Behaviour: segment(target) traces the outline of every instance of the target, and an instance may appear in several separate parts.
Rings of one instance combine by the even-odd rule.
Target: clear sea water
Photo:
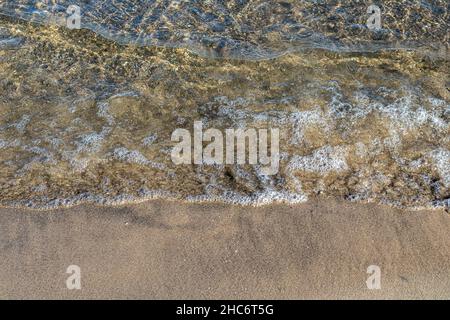
[[[403,208],[449,208],[450,194],[450,120],[449,1],[383,1],[378,3],[381,10],[381,29],[372,31],[367,25],[367,1],[269,1],[265,0],[199,1],[106,1],[90,0],[50,1],[0,0],[0,205],[45,208],[89,202],[111,205],[160,198],[190,201],[221,201],[246,205],[261,205],[276,202],[298,203],[317,196],[381,203]],[[202,121],[208,128],[280,128],[281,171],[273,176],[264,175],[257,165],[174,165],[170,158],[172,132],[177,128],[192,129],[194,121]],[[81,30],[68,29],[65,24],[66,10],[72,4],[81,8]]]

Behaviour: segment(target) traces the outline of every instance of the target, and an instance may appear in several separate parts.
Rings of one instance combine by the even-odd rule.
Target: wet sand
[[[190,204],[166,201],[156,201],[111,208],[85,205],[72,208],[49,211],[34,211],[0,208],[0,298],[77,299],[91,298],[206,299],[348,299],[352,298],[373,299],[401,299],[450,298],[450,215],[442,211],[405,211],[377,205],[346,203],[322,199],[295,206],[277,205],[255,208],[214,204]],[[68,265],[78,265],[81,269],[81,290],[67,290],[66,284]],[[378,265],[381,269],[381,290],[368,290],[366,284],[368,265]]]

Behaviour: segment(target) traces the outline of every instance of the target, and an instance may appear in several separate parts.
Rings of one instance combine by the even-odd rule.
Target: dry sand
[[[166,201],[152,201],[136,205],[109,208],[105,207],[85,206],[43,212],[0,208],[0,298],[60,298],[67,299],[98,298],[253,299],[267,298],[286,299],[324,298],[329,299],[368,298],[450,298],[450,215],[442,211],[404,211],[376,205],[344,203],[321,199],[294,206],[282,205],[254,208],[213,204],[190,204]],[[81,269],[82,290],[67,290],[66,285],[66,267],[77,264]],[[373,264],[381,266],[381,290],[370,290],[366,288],[367,267]]]

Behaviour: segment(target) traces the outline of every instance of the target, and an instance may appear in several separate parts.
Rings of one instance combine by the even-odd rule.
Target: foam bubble
[[[0,139],[0,149],[3,149],[8,147],[9,145],[10,144],[6,141],[2,139]]]
[[[27,115],[23,115],[20,121],[17,122],[10,125],[13,127],[20,133],[24,133],[25,130],[27,125],[29,124],[31,120],[31,116]]]
[[[299,170],[318,173],[324,174],[332,171],[339,172],[347,170],[348,168],[345,157],[347,150],[345,147],[340,146],[334,147],[328,145],[314,151],[311,155],[305,156],[293,156],[288,166],[289,169],[293,171]]]
[[[450,152],[448,149],[440,148],[429,153],[430,158],[433,160],[434,165],[442,179],[443,183],[446,188],[450,188]]]
[[[93,132],[93,133],[86,134],[81,136],[79,141],[76,142],[78,146],[78,152],[84,152],[82,151],[93,152],[98,152],[100,149],[104,140],[105,133],[104,132],[100,133]]]
[[[97,104],[97,108],[98,110],[96,115],[107,120],[108,125],[113,126],[115,122],[113,117],[109,112],[110,106],[108,102],[101,102]]]
[[[185,198],[186,201],[191,202],[221,202],[229,204],[248,206],[248,205],[255,206],[262,206],[274,203],[278,203],[297,204],[306,202],[308,199],[306,195],[302,194],[298,194],[281,191],[267,190],[266,191],[256,192],[250,195],[245,195],[232,191],[226,191],[220,195],[205,195],[189,196]]]
[[[147,147],[151,145],[157,140],[158,136],[156,133],[155,134],[151,134],[143,139],[142,142],[143,146],[147,146]]]

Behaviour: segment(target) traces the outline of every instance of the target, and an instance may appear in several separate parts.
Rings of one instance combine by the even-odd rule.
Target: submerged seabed
[[[67,25],[65,20],[67,8],[72,5],[78,6],[81,14],[80,24],[82,29],[88,29],[120,44],[131,44],[143,46],[158,46],[178,48],[186,48],[195,53],[207,57],[223,57],[255,60],[273,58],[288,53],[310,48],[330,50],[340,52],[375,52],[379,50],[428,48],[438,52],[448,49],[449,37],[449,3],[445,0],[398,0],[375,3],[380,7],[382,28],[375,31],[367,28],[367,21],[370,16],[367,1],[352,0],[336,1],[297,0],[293,1],[267,0],[117,0],[110,1],[99,0],[0,0],[0,14],[37,23]]]
[[[343,198],[353,201],[370,201],[406,208],[448,208],[450,200],[450,91],[448,48],[448,4],[439,1],[383,2],[383,30],[374,33],[364,28],[366,4],[358,1],[332,2],[294,1],[58,1],[51,11],[33,1],[0,1],[0,14],[8,15],[0,20],[0,205],[45,208],[89,202],[104,204],[127,203],[152,198],[181,199],[191,201],[221,201],[250,205],[278,202],[297,203],[317,195]],[[172,132],[178,127],[192,130],[193,122],[202,120],[206,128],[280,128],[280,172],[273,176],[263,175],[259,166],[226,165],[222,166],[174,165],[170,157]],[[68,2],[82,4],[86,30],[71,30],[49,24],[46,15],[61,11]]]

